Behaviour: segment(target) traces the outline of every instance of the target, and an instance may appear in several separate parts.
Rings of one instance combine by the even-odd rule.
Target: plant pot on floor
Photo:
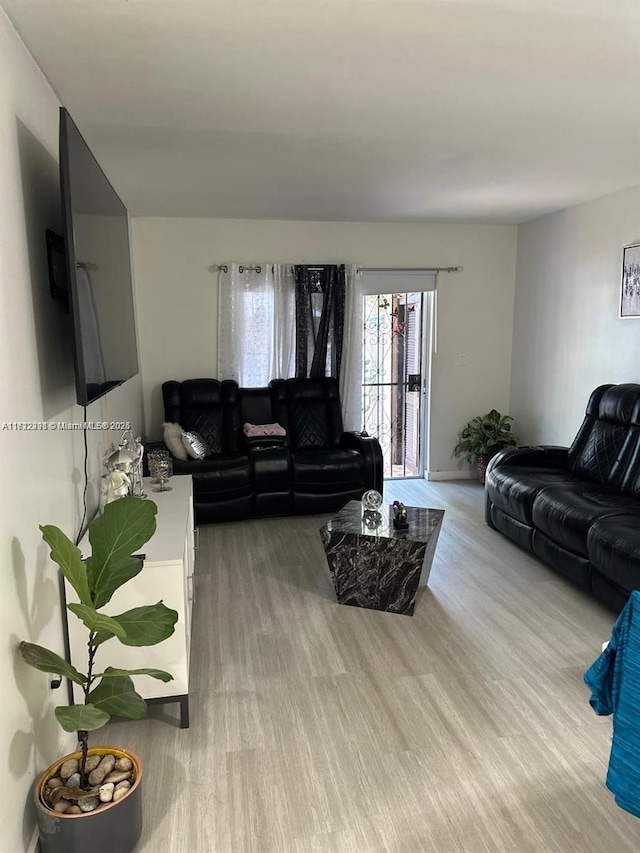
[[[115,592],[143,570],[143,561],[135,556],[155,532],[156,505],[150,501],[134,497],[126,497],[107,504],[102,515],[94,518],[87,526],[92,555],[83,559],[80,549],[57,527],[50,525],[41,526],[43,538],[50,548],[52,557],[78,600],[67,603],[67,609],[80,619],[87,631],[87,668],[85,674],[52,650],[23,640],[18,648],[24,662],[38,670],[67,677],[81,693],[85,702],[55,707],[55,716],[64,730],[77,735],[81,746],[73,765],[61,769],[65,759],[56,761],[35,788],[36,809],[41,841],[41,853],[132,853],[141,833],[141,764],[135,756],[120,748],[88,747],[89,734],[106,725],[113,716],[139,720],[146,715],[146,703],[135,687],[132,676],[150,676],[166,683],[172,679],[171,674],[161,669],[142,667],[127,669],[103,665],[103,659],[117,640],[125,646],[144,647],[158,644],[174,633],[178,613],[160,602],[136,607],[114,616],[99,611],[111,601]],[[44,802],[44,786],[57,789]],[[103,807],[97,808],[99,801],[109,801]],[[95,762],[96,753],[104,757]],[[52,782],[59,768],[59,778]]]
[[[469,421],[458,436],[458,442],[454,449],[454,455],[458,456],[464,453],[469,463],[475,464],[481,484],[484,485],[486,470],[489,460],[501,450],[507,447],[517,446],[517,439],[511,430],[511,424],[512,418],[508,415],[501,415],[497,410],[493,409],[486,414],[476,417]]]
[[[89,749],[89,756],[96,755],[104,756],[110,754],[118,758],[129,758],[133,763],[131,786],[123,797],[116,802],[103,803],[95,810],[80,814],[59,813],[45,804],[44,790],[51,779],[58,775],[63,764],[71,759],[80,760],[80,751],[66,756],[58,760],[47,769],[34,787],[34,798],[40,837],[40,853],[132,853],[140,838],[142,827],[142,766],[139,758],[130,751],[110,746],[100,746]]]
[[[486,473],[487,468],[490,461],[494,455],[488,454],[477,456],[476,463],[476,468],[481,485],[485,485]]]

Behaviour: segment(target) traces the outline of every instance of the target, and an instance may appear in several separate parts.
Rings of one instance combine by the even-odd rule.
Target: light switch
[[[463,353],[464,354],[459,354],[458,359],[458,365],[461,366],[467,366],[467,355]]]

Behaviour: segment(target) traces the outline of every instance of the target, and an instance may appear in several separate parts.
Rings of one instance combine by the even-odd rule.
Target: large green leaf
[[[147,646],[154,645],[166,639],[174,633],[174,627],[179,615],[175,610],[167,608],[161,601],[156,604],[135,608],[113,617],[125,630],[127,636],[119,638],[122,643],[129,646]],[[107,631],[98,633],[94,640],[96,646],[112,638],[113,633]]]
[[[86,568],[81,556],[81,552],[65,534],[58,528],[52,525],[41,525],[40,529],[44,540],[50,547],[51,557],[58,565],[64,576],[76,592],[81,602],[85,604],[91,604],[91,597]]]
[[[87,560],[87,568],[93,596],[93,604],[97,609],[107,603],[118,588],[141,570],[141,564],[131,560],[131,555],[139,551],[155,532],[157,507],[152,501],[131,497],[126,497],[106,505],[103,515],[93,520],[89,526],[89,538],[93,552]]]
[[[110,565],[103,577],[103,582],[96,590],[94,586],[94,605],[96,608],[103,607],[111,598],[114,592],[121,586],[133,578],[141,572],[144,564],[142,559],[135,557],[128,557],[119,563]],[[92,565],[90,557],[87,562],[90,572]]]
[[[95,633],[101,631],[109,631],[120,638],[123,638],[126,634],[125,629],[113,618],[103,614],[98,613],[94,608],[88,605],[71,603],[67,605],[68,609],[78,616],[91,633]]]
[[[88,696],[88,701],[97,708],[112,716],[119,716],[136,719],[140,719],[146,715],[146,705],[143,699],[135,690],[133,682],[129,676],[120,675],[111,677],[103,677],[99,684]],[[105,675],[111,676],[111,668],[107,668]]]
[[[100,728],[109,722],[110,714],[104,710],[90,705],[74,705],[72,706],[60,706],[55,709],[55,715],[63,729],[68,732],[83,731],[92,731]]]
[[[98,673],[94,675],[94,679],[102,678],[115,677],[125,675],[130,676],[143,674],[158,679],[165,683],[173,680],[173,676],[169,673],[165,671],[151,668],[127,669],[120,669],[108,668],[108,670],[102,673]]]
[[[41,671],[49,673],[61,675],[82,686],[88,679],[74,668],[71,664],[55,653],[41,646],[29,643],[23,641],[20,645],[20,652],[25,662],[31,666]]]

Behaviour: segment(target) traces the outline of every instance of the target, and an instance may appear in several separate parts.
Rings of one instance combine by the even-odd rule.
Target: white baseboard
[[[442,471],[426,472],[425,477],[428,481],[466,480],[479,478],[475,470],[456,470],[454,471]]]

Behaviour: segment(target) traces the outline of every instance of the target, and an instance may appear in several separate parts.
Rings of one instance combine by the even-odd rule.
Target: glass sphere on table
[[[365,492],[362,497],[362,504],[364,509],[374,511],[378,510],[382,504],[382,496],[376,489],[370,489]]]

